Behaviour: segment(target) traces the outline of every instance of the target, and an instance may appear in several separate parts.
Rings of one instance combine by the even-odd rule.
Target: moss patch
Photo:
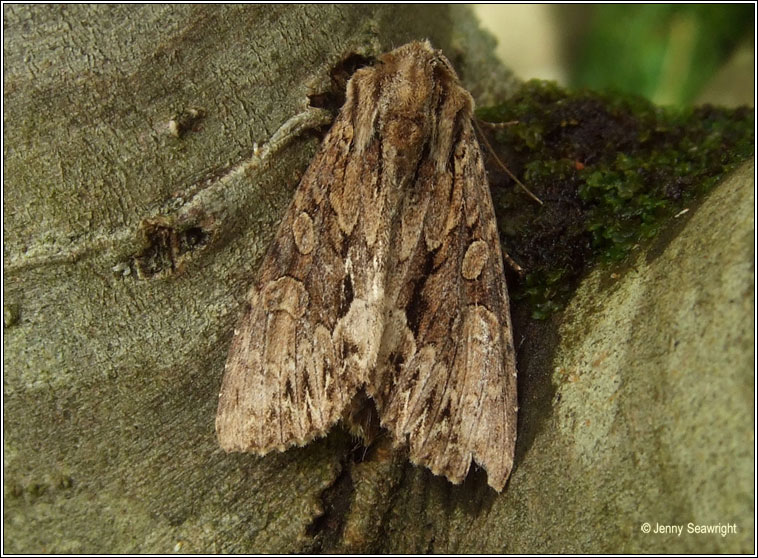
[[[495,129],[493,145],[512,171],[545,203],[542,207],[531,200],[503,173],[492,172],[493,197],[504,247],[527,272],[512,296],[530,301],[534,318],[544,318],[563,307],[579,277],[597,261],[622,261],[634,246],[654,236],[683,209],[692,207],[714,184],[754,152],[753,113],[751,108],[726,109],[707,106],[692,108],[659,107],[639,97],[583,91],[569,92],[548,81],[528,81],[507,103],[477,110],[477,117],[492,123],[513,122]]]

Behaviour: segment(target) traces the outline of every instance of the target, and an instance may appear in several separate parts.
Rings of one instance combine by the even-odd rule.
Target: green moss
[[[493,174],[493,194],[503,241],[509,254],[527,271],[520,288],[515,289],[514,298],[529,299],[535,318],[544,318],[563,306],[581,273],[598,261],[622,261],[636,245],[656,235],[679,211],[694,204],[727,173],[753,154],[753,113],[750,108],[724,109],[707,106],[686,109],[660,108],[639,97],[583,91],[571,93],[550,82],[529,81],[505,104],[478,110],[477,117],[490,122],[511,122],[496,128],[493,144],[511,169],[544,203],[541,207],[508,183],[506,175]]]

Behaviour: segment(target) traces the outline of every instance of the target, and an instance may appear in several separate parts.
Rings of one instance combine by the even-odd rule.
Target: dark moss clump
[[[502,239],[510,255],[527,270],[524,279],[514,293],[515,298],[528,298],[532,304],[534,317],[543,318],[562,306],[580,275],[593,261],[621,261],[635,245],[653,236],[684,207],[690,207],[728,172],[753,154],[753,112],[750,108],[724,109],[707,106],[686,109],[658,107],[638,97],[588,92],[569,93],[550,82],[530,81],[505,104],[478,110],[476,116],[488,122],[516,122],[496,129],[492,144],[512,171],[545,203],[539,206],[512,184],[505,173],[491,172],[494,198]]]

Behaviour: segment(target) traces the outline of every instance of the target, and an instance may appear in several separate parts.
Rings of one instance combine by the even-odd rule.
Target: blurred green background
[[[727,106],[754,105],[754,42],[755,4],[744,4],[526,5],[476,5],[475,9],[484,27],[498,38],[498,56],[523,79],[538,78],[553,79],[564,85],[639,94],[658,104],[681,105],[712,103]]]

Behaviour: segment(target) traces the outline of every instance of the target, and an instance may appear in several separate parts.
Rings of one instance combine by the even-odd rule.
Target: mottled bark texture
[[[4,552],[177,552],[331,550],[464,553],[607,552],[753,553],[754,379],[754,165],[749,162],[620,269],[598,268],[582,283],[567,310],[547,325],[525,319],[515,303],[515,342],[519,359],[519,434],[513,471],[503,494],[495,495],[482,470],[472,470],[460,487],[396,457],[382,434],[366,449],[339,428],[305,446],[267,455],[225,454],[218,446],[213,425],[224,364],[237,317],[263,254],[319,141],[312,128],[326,129],[332,119],[308,105],[339,106],[338,85],[355,62],[423,37],[445,53],[480,106],[484,90],[504,98],[493,84],[504,83],[486,43],[463,10],[435,6],[4,6]],[[642,524],[736,524],[737,534],[658,536],[642,533]]]
[[[4,6],[4,171],[4,331],[5,551],[13,552],[297,551],[336,532],[334,524],[317,524],[341,470],[347,476],[353,441],[340,431],[310,446],[261,459],[251,455],[227,455],[219,450],[213,426],[218,393],[233,326],[260,259],[332,114],[310,105],[339,106],[344,80],[354,65],[411,40],[426,38],[452,58],[469,90],[495,92],[506,80],[493,61],[491,46],[465,9],[436,6],[14,6]],[[487,64],[466,64],[470,55],[486,60]],[[347,502],[355,491],[349,490],[337,500]]]

